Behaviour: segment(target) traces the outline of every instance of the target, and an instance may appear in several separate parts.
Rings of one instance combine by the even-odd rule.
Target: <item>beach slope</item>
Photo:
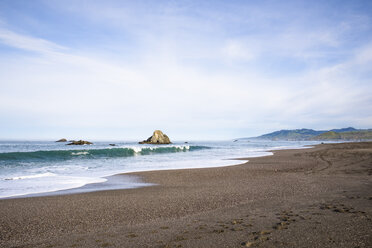
[[[372,142],[358,143],[326,144],[319,145],[314,148],[276,151],[273,156],[252,158],[240,165],[218,168],[160,171],[133,173],[156,186],[135,189],[104,191],[90,193],[0,200],[0,247],[255,247],[372,247]]]

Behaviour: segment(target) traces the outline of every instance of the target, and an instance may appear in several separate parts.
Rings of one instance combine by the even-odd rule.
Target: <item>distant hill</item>
[[[372,140],[372,130],[355,130],[357,131],[353,131],[339,132],[331,131],[323,133],[311,138],[311,140],[353,140],[351,141],[358,140]]]
[[[259,136],[258,139],[283,140],[307,140],[320,134],[325,132],[327,131],[317,131],[310,129],[297,129],[295,130],[283,130],[277,131]]]
[[[330,130],[328,131],[332,131],[337,133],[346,132],[354,131],[358,131],[358,130],[352,127],[347,127],[349,128],[335,129]]]
[[[337,129],[327,130],[321,130],[319,131],[311,129],[305,129],[285,130],[281,130],[255,137],[253,139],[278,140],[372,140],[372,129],[365,130],[361,129],[356,129],[352,127]]]

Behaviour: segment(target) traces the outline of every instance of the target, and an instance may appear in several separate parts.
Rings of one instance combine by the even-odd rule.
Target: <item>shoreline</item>
[[[121,174],[116,174],[105,177],[101,177],[107,180],[103,182],[93,183],[89,183],[79,187],[47,192],[35,193],[24,195],[8,196],[10,197],[0,198],[0,202],[2,200],[13,199],[39,197],[53,196],[57,196],[75,194],[79,194],[95,192],[101,191],[118,190],[132,189],[136,188],[149,187],[154,185],[152,184],[141,181],[139,177],[134,175],[130,175],[130,173],[119,173]]]
[[[225,167],[137,172],[128,174],[137,176],[146,182],[154,183],[154,186],[134,189],[99,191],[89,193],[8,199],[0,199],[0,247],[195,247],[245,247],[257,245],[263,247],[367,247],[372,245],[370,231],[372,227],[372,142],[367,142],[355,143],[323,144],[309,149],[278,150],[271,156],[249,158],[249,162]]]
[[[121,190],[130,189],[153,186],[153,184],[143,181],[136,175],[136,173],[161,171],[176,170],[200,169],[207,168],[220,168],[234,166],[243,164],[245,163],[240,163],[234,164],[220,166],[210,167],[207,166],[203,167],[168,169],[138,171],[119,173],[103,177],[100,178],[107,180],[103,182],[89,183],[79,187],[62,189],[61,190],[33,193],[22,195],[16,195],[5,197],[0,198],[0,200],[34,197],[52,196],[85,193],[112,190]],[[292,148],[294,147],[289,148],[285,147],[281,149],[264,150],[263,153],[270,153],[272,154],[256,155],[251,157],[237,158],[226,158],[221,160],[228,161],[236,161],[236,160],[248,162],[250,158],[256,158],[269,156],[273,156],[276,151],[296,149],[307,149],[315,146],[313,145],[302,145],[304,146]],[[119,179],[121,177],[126,179],[123,181]]]

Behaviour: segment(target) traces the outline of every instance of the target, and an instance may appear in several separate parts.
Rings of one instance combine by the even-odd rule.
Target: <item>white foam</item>
[[[190,148],[190,146],[188,145],[183,145],[185,146],[181,145],[175,145],[177,146],[173,146],[171,147],[175,147],[179,149],[185,150],[189,150]]]
[[[90,153],[88,152],[73,152],[70,154],[76,156],[81,155],[86,155]]]
[[[7,184],[8,188],[1,186],[6,186],[0,184],[0,198],[13,197],[26,195],[33,194],[52,192],[69,189],[78,188],[83,186],[87,184],[96,183],[101,183],[107,181],[107,179],[103,178],[78,177],[74,176],[54,176],[52,177],[45,177],[41,179],[36,179],[32,178],[32,185],[28,182],[21,180],[11,181],[13,185],[8,185]]]
[[[20,176],[8,178],[3,179],[5,180],[16,180],[29,179],[45,177],[49,177],[56,176],[56,174],[48,172],[46,173],[36,174],[34,175]]]
[[[308,145],[310,146],[275,146],[270,149],[273,150],[281,150],[296,149],[304,149],[313,148],[313,146],[312,146]]]
[[[142,149],[141,147],[130,147],[129,149],[135,150],[134,151],[135,153],[139,153],[143,150]]]
[[[182,150],[189,150],[190,148],[190,146],[188,145],[168,145],[164,146],[162,145],[161,147],[157,146],[126,146],[121,148],[133,149],[132,150],[137,154],[142,152],[142,151],[146,149],[147,150],[154,151],[158,149],[165,148],[174,148]]]

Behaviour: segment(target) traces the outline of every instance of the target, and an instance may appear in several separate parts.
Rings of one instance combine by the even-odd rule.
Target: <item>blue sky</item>
[[[174,139],[222,139],[252,136],[281,129],[307,128],[326,129],[353,126],[357,128],[372,128],[372,1],[104,1],[54,0],[42,1],[0,0],[0,139],[44,139],[69,138],[133,140],[146,138],[155,129],[161,129]]]

